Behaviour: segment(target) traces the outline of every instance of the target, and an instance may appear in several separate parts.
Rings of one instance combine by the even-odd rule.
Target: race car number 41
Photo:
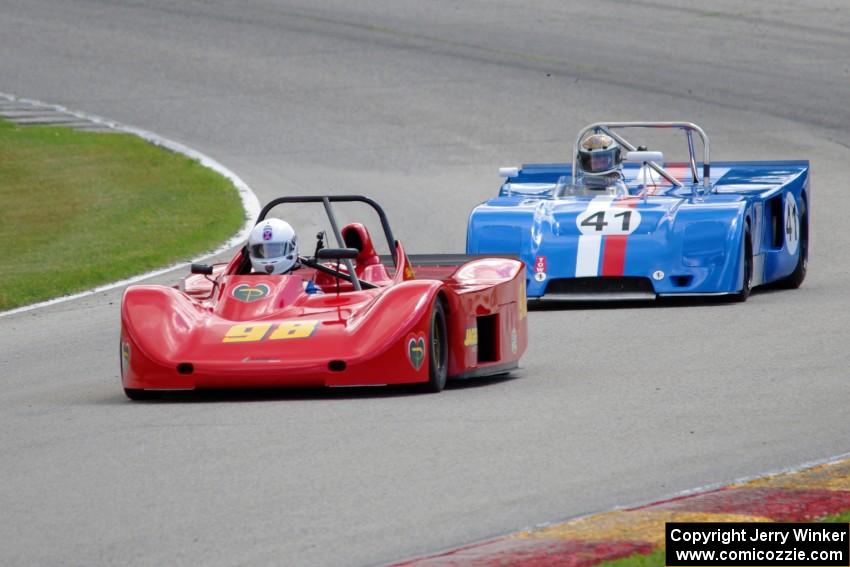
[[[633,233],[640,224],[641,216],[637,210],[629,208],[621,208],[614,207],[601,210],[590,210],[578,215],[576,219],[576,225],[581,234],[586,235],[627,235]]]

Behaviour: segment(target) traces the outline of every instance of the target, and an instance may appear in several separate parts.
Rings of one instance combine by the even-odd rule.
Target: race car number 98
[[[585,211],[576,217],[576,225],[581,234],[586,235],[627,235],[633,233],[640,224],[641,216],[637,210],[629,208],[621,208],[614,207],[606,209]]]
[[[250,342],[257,342],[263,340],[279,340],[305,338],[312,336],[318,324],[316,320],[305,320],[303,321],[287,321],[274,325],[270,323],[250,323],[234,325],[230,327],[222,340],[223,343]],[[272,327],[276,327],[269,335],[268,332]]]

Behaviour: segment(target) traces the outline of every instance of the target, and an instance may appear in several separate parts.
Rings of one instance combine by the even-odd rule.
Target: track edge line
[[[70,115],[121,132],[132,134],[152,144],[176,153],[184,155],[230,180],[237,190],[245,215],[245,221],[239,231],[212,251],[205,252],[189,261],[178,262],[171,265],[76,293],[62,296],[5,311],[0,311],[0,318],[34,310],[85,297],[135,283],[185,267],[189,264],[215,256],[239,244],[246,239],[260,211],[259,199],[250,187],[237,174],[209,156],[178,142],[163,137],[149,131],[106,119],[95,115],[69,109],[63,106],[47,103],[34,99],[20,97],[0,91],[0,98],[12,102],[18,102]]]

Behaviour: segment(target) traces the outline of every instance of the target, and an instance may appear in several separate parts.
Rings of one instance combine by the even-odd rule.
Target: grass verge
[[[18,126],[0,119],[0,255],[4,261],[0,274],[0,311],[79,291],[190,258],[214,247],[236,232],[242,224],[244,214],[237,191],[227,179],[184,156],[157,147],[129,134],[83,132],[64,127]]]

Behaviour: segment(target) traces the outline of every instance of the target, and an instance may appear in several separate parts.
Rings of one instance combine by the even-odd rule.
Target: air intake
[[[544,300],[567,301],[613,301],[646,300],[655,299],[656,295],[652,283],[648,278],[631,276],[617,277],[604,276],[600,277],[572,278],[554,279],[548,283],[543,298]]]
[[[177,365],[177,372],[182,375],[188,375],[193,373],[194,369],[193,364],[189,363],[181,363]]]

